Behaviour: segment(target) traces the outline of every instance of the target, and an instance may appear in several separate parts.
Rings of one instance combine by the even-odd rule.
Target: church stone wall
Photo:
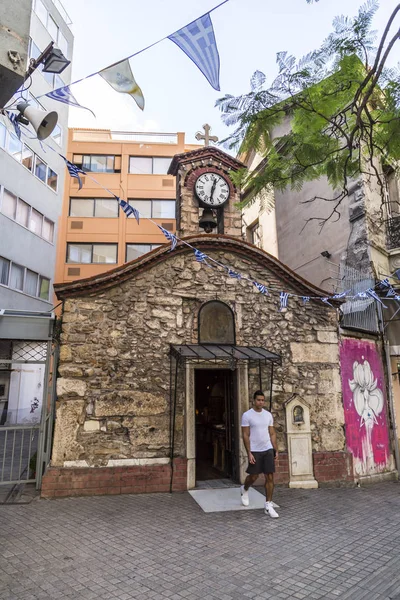
[[[318,453],[343,452],[345,443],[338,354],[336,311],[320,302],[310,302],[304,306],[300,298],[290,298],[288,308],[279,313],[279,290],[293,291],[287,283],[282,283],[268,268],[234,252],[208,250],[209,255],[275,290],[273,296],[263,296],[248,282],[232,279],[195,261],[192,252],[171,254],[160,263],[111,288],[82,297],[67,299],[64,306],[52,467],[44,479],[44,495],[69,495],[72,488],[68,481],[61,491],[53,479],[55,470],[69,472],[73,469],[99,467],[126,469],[163,468],[164,489],[168,489],[166,470],[170,449],[170,424],[169,387],[170,375],[169,344],[197,343],[198,310],[205,301],[217,299],[227,303],[234,311],[237,345],[261,346],[282,355],[282,366],[275,367],[272,411],[274,415],[280,451],[286,452],[284,401],[296,394],[310,404],[313,452]],[[175,448],[180,461],[185,458],[184,435],[184,367],[179,368]],[[118,483],[120,491],[134,488]],[[184,474],[181,470],[181,484],[184,488]]]

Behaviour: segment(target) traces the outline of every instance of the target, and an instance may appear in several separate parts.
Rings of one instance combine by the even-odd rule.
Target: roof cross
[[[210,145],[210,142],[214,142],[214,143],[218,142],[219,137],[215,136],[210,136],[211,127],[206,123],[203,127],[205,133],[203,135],[201,132],[197,132],[195,136],[197,140],[204,140],[204,146],[206,147]]]

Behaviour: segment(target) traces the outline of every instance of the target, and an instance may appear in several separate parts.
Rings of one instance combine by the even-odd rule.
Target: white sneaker
[[[267,514],[272,518],[279,518],[279,516],[278,514],[273,507],[273,503],[271,502],[266,502],[265,505],[265,514]]]
[[[248,489],[247,492],[244,488],[244,486],[241,486],[241,501],[243,506],[249,506],[249,500]]]

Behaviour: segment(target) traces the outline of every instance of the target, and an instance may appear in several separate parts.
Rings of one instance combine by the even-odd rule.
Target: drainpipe
[[[382,343],[386,361],[386,367],[388,383],[388,400],[394,438],[394,448],[396,467],[399,474],[400,466],[400,457],[398,435],[397,431],[396,416],[394,408],[393,391],[390,358],[390,345],[387,336],[383,318],[382,309],[381,307],[377,306],[377,314]]]
[[[394,410],[393,391],[391,371],[390,356],[390,345],[383,331],[382,335],[384,346],[384,350],[386,357],[386,363],[388,378],[389,403],[389,407],[391,415],[392,424],[394,439],[394,447],[396,468],[399,473],[400,468],[400,457],[398,437],[396,419],[395,411]]]

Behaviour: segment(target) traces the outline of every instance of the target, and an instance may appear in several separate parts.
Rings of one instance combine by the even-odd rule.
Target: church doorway
[[[238,481],[238,463],[239,441],[237,437],[237,409],[235,400],[234,371],[227,369],[195,369],[195,457],[196,481],[227,478]]]

